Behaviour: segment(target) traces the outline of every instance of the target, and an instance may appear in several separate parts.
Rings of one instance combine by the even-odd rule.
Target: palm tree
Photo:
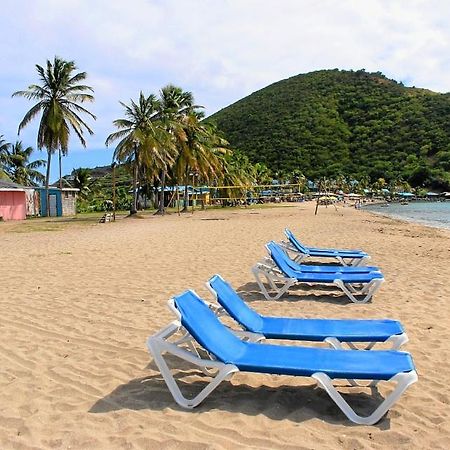
[[[31,155],[33,151],[32,147],[23,148],[22,141],[18,141],[14,144],[6,144],[0,151],[3,156],[5,171],[11,180],[17,183],[27,186],[40,184],[46,179],[37,169],[40,167],[45,166],[46,162],[42,160],[29,161]]]
[[[0,135],[0,180],[10,180],[10,179],[7,173],[7,169],[8,151],[10,144],[5,141],[3,135]]]
[[[38,101],[25,115],[18,127],[18,133],[33,120],[41,112],[41,116],[37,138],[38,149],[47,149],[47,170],[45,184],[47,199],[50,174],[51,156],[57,149],[59,153],[60,183],[62,183],[61,164],[61,155],[65,156],[68,152],[69,135],[71,130],[75,133],[82,145],[86,147],[84,135],[85,130],[92,136],[93,131],[81,117],[80,113],[88,115],[95,120],[96,116],[79,104],[94,101],[91,87],[80,83],[85,80],[87,76],[86,72],[73,73],[78,69],[73,61],[67,61],[55,56],[53,63],[47,59],[46,68],[36,64],[36,69],[39,75],[40,84],[31,84],[27,90],[14,92],[12,97],[19,96]],[[49,204],[47,200],[47,214],[49,214]]]
[[[182,149],[186,142],[187,138],[183,123],[185,116],[202,107],[195,105],[192,93],[188,91],[184,91],[179,87],[169,84],[161,89],[160,94],[160,106],[158,116],[167,132],[172,136],[172,140],[178,154],[181,153]],[[160,174],[161,190],[159,201],[158,214],[164,214],[165,210],[164,201],[164,192],[167,170],[163,169]]]
[[[255,181],[257,185],[263,185],[270,184],[272,179],[271,175],[270,170],[264,163],[259,163],[259,162],[253,165],[254,171]]]
[[[297,186],[298,193],[299,192],[304,192],[307,180],[302,171],[298,169],[296,169],[291,172],[290,177],[290,183],[298,185]]]
[[[163,126],[158,116],[160,112],[160,104],[155,95],[151,94],[147,97],[140,91],[138,103],[132,100],[130,105],[120,102],[125,110],[125,118],[116,120],[112,123],[120,130],[109,135],[106,141],[107,146],[116,141],[120,140],[115,149],[113,159],[128,166],[133,174],[133,203],[129,214],[135,214],[137,210],[138,191],[137,187],[139,174],[145,172],[147,179],[153,176],[160,171],[166,172],[168,163],[173,162],[173,146],[171,137]]]
[[[387,184],[386,180],[384,178],[380,177],[372,184],[372,189],[378,193],[383,191],[382,190],[386,188]]]
[[[235,198],[244,196],[256,181],[254,167],[250,162],[247,156],[237,152],[229,152],[225,157],[225,163],[224,170],[219,180],[226,186],[240,186],[235,188],[224,188],[223,197]]]
[[[91,170],[88,168],[81,168],[74,169],[72,173],[73,177],[73,187],[79,189],[79,194],[80,198],[86,198],[91,191],[91,187],[94,182],[91,176]]]
[[[184,197],[184,212],[188,211],[188,185],[191,174],[196,174],[200,180],[205,181],[209,183],[212,179],[220,176],[224,170],[224,164],[223,155],[230,151],[224,147],[229,143],[220,136],[214,126],[200,122],[198,114],[191,112],[181,119],[181,123],[186,136],[184,142],[181,142],[180,149],[174,169],[175,174],[177,179],[183,180],[185,188]]]

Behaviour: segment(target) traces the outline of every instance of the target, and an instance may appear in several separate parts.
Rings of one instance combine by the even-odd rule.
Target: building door
[[[50,194],[49,197],[49,212],[51,217],[53,217],[57,216],[57,208],[56,195],[54,194]]]

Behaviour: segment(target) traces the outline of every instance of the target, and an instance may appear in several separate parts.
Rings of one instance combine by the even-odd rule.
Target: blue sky
[[[0,29],[0,132],[9,143],[17,138],[17,125],[31,105],[26,99],[11,98],[11,93],[37,81],[34,64],[41,64],[57,55],[76,62],[80,70],[88,72],[88,82],[95,90],[96,101],[90,108],[98,117],[96,122],[90,122],[96,134],[88,139],[88,147],[84,150],[74,137],[70,142],[69,156],[63,159],[63,173],[69,173],[74,167],[110,164],[113,149],[105,149],[104,141],[112,129],[112,120],[123,115],[118,101],[137,97],[141,89],[146,93],[157,93],[162,86],[173,83],[193,92],[197,103],[203,105],[210,114],[271,83],[301,73],[327,68],[354,69],[364,68],[369,71],[381,71],[389,77],[405,83],[442,92],[450,92],[450,1],[389,0],[130,0],[126,2],[114,0],[76,1],[46,0],[2,0],[2,25]],[[20,138],[27,145],[36,146],[37,120],[21,133]],[[58,177],[56,160],[52,167],[52,181]]]

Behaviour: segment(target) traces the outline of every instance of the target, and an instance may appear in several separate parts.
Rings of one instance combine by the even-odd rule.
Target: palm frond
[[[18,133],[19,135],[20,131],[38,115],[45,106],[45,102],[40,102],[35,105],[27,112],[22,120],[19,125],[18,129]]]
[[[121,130],[110,134],[107,138],[104,145],[108,146],[114,142],[127,136],[132,132],[132,128],[128,128],[128,129]]]
[[[87,130],[90,135],[94,134],[92,130],[82,118],[73,111],[68,108],[64,105],[62,106],[64,113],[64,115],[70,120],[73,125],[76,124],[77,128],[78,127],[81,134],[83,134],[83,128]]]
[[[87,73],[85,72],[80,72],[68,79],[67,84],[70,86],[74,85],[74,84],[84,80],[87,78]],[[86,85],[79,85],[82,86],[84,90],[90,90],[88,91],[94,92],[94,90],[90,87]],[[76,69],[76,67],[73,68]]]

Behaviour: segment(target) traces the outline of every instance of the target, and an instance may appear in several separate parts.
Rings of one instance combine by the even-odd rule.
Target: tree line
[[[164,214],[164,189],[167,184],[185,186],[185,209],[187,209],[187,185],[194,174],[197,182],[209,184],[249,185],[255,182],[255,178],[262,165],[252,166],[246,157],[230,149],[228,143],[222,134],[214,125],[203,121],[202,107],[195,104],[193,94],[173,85],[167,85],[161,89],[158,95],[140,93],[138,98],[128,104],[120,102],[125,116],[112,122],[116,130],[106,138],[106,146],[116,143],[113,160],[128,169],[132,176],[133,201],[131,207],[131,214],[137,213],[138,189],[147,185],[158,186],[160,195],[158,212]],[[93,88],[85,83],[87,72],[78,72],[74,62],[55,57],[53,61],[47,60],[45,66],[35,65],[40,81],[12,94],[36,102],[26,113],[18,127],[18,133],[40,115],[36,147],[47,152],[47,161],[28,161],[32,151],[31,146],[23,150],[21,142],[11,145],[2,140],[0,155],[0,174],[23,184],[42,183],[42,176],[37,169],[46,165],[45,187],[48,194],[52,156],[57,153],[59,158],[60,187],[62,187],[61,158],[68,154],[70,133],[74,134],[85,148],[86,146],[85,134],[93,135],[93,131],[84,117],[95,120],[96,116],[83,105],[94,101]],[[87,178],[80,171],[78,178]],[[14,168],[21,160],[20,170]]]
[[[388,188],[392,189],[428,186],[450,190],[450,96],[402,86],[378,73],[334,71],[321,71],[284,80],[261,90],[206,119],[200,106],[196,104],[192,93],[173,85],[166,85],[156,94],[147,95],[142,92],[128,103],[120,102],[124,117],[113,121],[114,130],[106,139],[106,146],[115,145],[113,160],[127,170],[132,181],[131,213],[136,213],[138,206],[138,192],[149,189],[159,193],[158,212],[164,214],[164,191],[166,186],[184,185],[184,211],[188,208],[188,184],[224,186],[244,186],[240,189],[224,188],[223,196],[240,196],[245,186],[270,183],[275,179],[282,183],[296,183],[306,186],[306,179],[315,180],[325,177],[345,190]],[[48,194],[52,156],[58,154],[60,182],[62,188],[61,158],[68,154],[71,132],[86,148],[86,134],[93,135],[93,130],[87,121],[97,119],[85,105],[94,101],[94,89],[86,84],[87,72],[79,72],[74,62],[56,57],[43,66],[35,65],[39,81],[13,94],[35,102],[18,125],[18,134],[40,115],[37,137],[37,149],[47,151],[47,160],[30,161],[32,148],[23,146],[22,142],[8,143],[0,135],[0,176],[27,185],[44,183]],[[80,187],[82,197],[89,198],[90,186],[88,169],[80,169],[74,173],[75,186]],[[38,170],[46,166],[45,178]]]

